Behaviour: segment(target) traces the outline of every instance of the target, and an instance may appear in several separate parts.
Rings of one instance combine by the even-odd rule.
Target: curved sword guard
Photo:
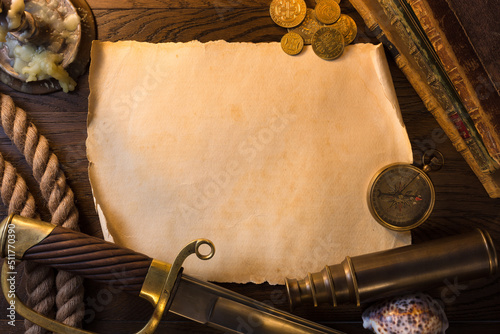
[[[154,332],[167,308],[166,307],[169,300],[172,295],[172,291],[177,280],[182,270],[182,264],[189,255],[196,253],[199,259],[206,260],[212,258],[215,253],[215,248],[212,242],[206,239],[197,239],[185,246],[177,256],[161,286],[161,291],[155,289],[156,282],[162,282],[161,278],[165,272],[164,267],[169,265],[159,261],[153,260],[145,280],[140,296],[150,300],[155,307],[153,314],[149,321],[144,328],[140,330],[137,334],[149,334]],[[200,250],[200,247],[205,244],[210,245],[210,253],[203,255]],[[152,288],[149,293],[145,290]],[[160,268],[159,272],[156,268]]]
[[[206,239],[198,239],[191,242],[183,248],[176,258],[172,265],[159,261],[153,260],[143,285],[140,296],[150,301],[155,308],[152,316],[148,322],[137,334],[150,334],[154,332],[167,308],[168,303],[172,295],[172,291],[175,286],[176,281],[182,271],[182,264],[188,256],[195,253],[199,259],[206,260],[212,258],[215,253],[215,248],[212,242]],[[94,334],[93,332],[87,331],[69,326],[46,317],[36,312],[24,304],[13,291],[10,286],[9,277],[10,274],[8,262],[8,258],[6,258],[3,264],[1,274],[1,285],[4,296],[10,305],[15,305],[16,312],[26,319],[44,328],[54,332],[65,334]],[[205,244],[211,248],[209,254],[201,254],[200,247]]]

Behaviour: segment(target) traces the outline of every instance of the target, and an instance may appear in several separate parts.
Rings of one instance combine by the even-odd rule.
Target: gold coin
[[[277,24],[282,27],[289,28],[297,26],[304,20],[306,13],[306,4],[304,0],[272,0],[270,7],[270,14],[273,21]]]
[[[322,23],[327,24],[331,24],[337,21],[341,14],[341,10],[339,4],[333,0],[322,0],[316,3],[315,10],[315,14],[317,19]]]
[[[357,33],[357,27],[355,22],[350,16],[343,14],[342,13],[338,21],[333,24],[326,26],[329,27],[334,28],[340,31],[344,37],[344,44],[347,45],[353,42],[356,37]]]
[[[332,60],[337,58],[341,56],[344,50],[344,39],[342,34],[336,29],[328,27],[323,27],[318,30],[313,37],[312,42],[312,46],[314,51],[320,58],[328,60]]]
[[[347,23],[348,29],[348,30],[347,34],[344,34],[344,41],[345,45],[347,45],[353,42],[357,35],[357,26],[353,18],[351,17],[346,15],[348,24]]]
[[[302,37],[297,33],[293,32],[289,32],[283,36],[281,40],[281,46],[284,52],[290,55],[295,55],[299,54],[302,50],[304,46],[304,41]]]
[[[328,27],[333,28],[339,30],[342,34],[344,37],[348,32],[348,18],[347,20],[348,15],[343,14],[342,13],[340,17],[335,23],[325,26]]]
[[[299,26],[294,28],[288,29],[289,32],[293,32],[297,33],[303,37],[305,45],[311,44],[312,38],[314,34],[320,28],[324,25],[319,22],[316,18],[313,9],[308,8],[305,17],[303,21]]]

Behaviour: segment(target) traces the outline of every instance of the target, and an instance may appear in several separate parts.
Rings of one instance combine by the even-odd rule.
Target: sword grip
[[[11,258],[15,256],[17,260],[28,260],[52,267],[56,269],[70,272],[81,276],[116,288],[132,294],[139,295],[149,268],[153,260],[147,256],[128,249],[122,248],[110,242],[78,232],[59,227],[37,220],[11,215],[0,224],[0,245],[3,257]]]

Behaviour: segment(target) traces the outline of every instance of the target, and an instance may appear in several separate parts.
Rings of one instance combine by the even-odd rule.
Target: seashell
[[[428,295],[423,293],[415,293],[387,300],[371,306],[364,311],[362,315],[363,323],[364,328],[372,330],[375,334],[433,334],[444,333],[449,325],[447,318],[442,306],[439,302]]]

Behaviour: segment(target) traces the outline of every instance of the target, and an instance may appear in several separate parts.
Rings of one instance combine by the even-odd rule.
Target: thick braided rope
[[[2,154],[0,154],[0,194],[4,205],[8,208],[8,212],[31,218],[38,218],[35,208],[35,201],[24,180],[16,171],[14,167],[9,162],[5,161]],[[55,291],[54,271],[46,266],[39,265],[30,261],[26,261],[24,268],[25,276],[29,278],[26,285],[26,288],[28,296],[27,305],[39,313],[50,317],[54,316],[54,309],[56,290]],[[25,319],[25,325],[26,333],[31,334],[41,334],[46,332],[43,328],[30,322]]]
[[[9,96],[0,93],[0,102],[1,122],[5,132],[24,156],[33,171],[33,175],[39,184],[42,195],[47,203],[50,212],[52,216],[51,223],[78,231],[78,212],[74,202],[74,194],[67,184],[65,176],[59,166],[58,158],[50,150],[47,139],[39,133],[34,124],[28,121],[25,111],[17,107]],[[56,302],[57,309],[56,320],[73,327],[80,327],[85,313],[83,300],[84,296],[83,285],[83,279],[79,277],[60,270],[56,277],[56,285],[57,289]]]

